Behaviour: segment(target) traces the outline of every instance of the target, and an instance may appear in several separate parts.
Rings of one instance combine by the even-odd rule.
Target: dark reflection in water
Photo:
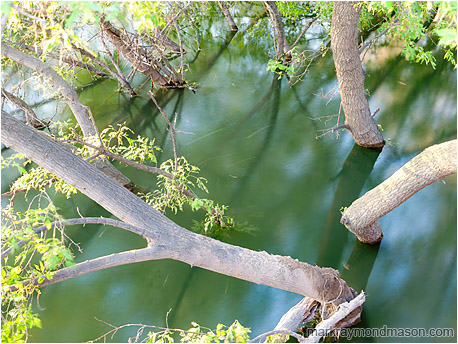
[[[303,81],[293,87],[265,69],[271,43],[264,38],[253,40],[240,33],[214,37],[208,33],[202,37],[203,50],[190,65],[189,79],[198,83],[196,94],[188,90],[155,91],[155,96],[171,120],[176,118],[178,152],[201,169],[201,174],[207,178],[210,195],[198,194],[229,206],[229,213],[241,222],[246,222],[257,229],[253,234],[234,233],[225,240],[236,245],[293,257],[314,264],[336,268],[354,289],[367,291],[367,299],[360,327],[450,327],[456,330],[456,178],[452,176],[423,190],[380,221],[385,236],[379,246],[362,245],[339,223],[340,209],[389,176],[398,168],[427,146],[456,137],[456,73],[439,58],[436,70],[392,58],[365,63],[371,108],[381,107],[377,118],[389,143],[381,153],[354,146],[349,134],[343,133],[339,141],[329,135],[317,140],[318,130],[336,124],[310,119],[338,113],[339,96],[328,103],[318,95],[333,88],[336,82],[332,57],[328,55],[316,61]],[[109,269],[89,274],[45,288],[36,307],[43,322],[43,329],[33,329],[30,339],[34,342],[79,342],[94,339],[110,329],[93,317],[115,324],[140,323],[164,326],[167,312],[172,309],[168,319],[170,327],[189,328],[192,320],[214,329],[219,321],[228,325],[236,319],[252,329],[254,335],[270,330],[288,309],[300,300],[301,296],[263,286],[256,285],[173,261],[153,261]],[[164,148],[159,164],[172,156],[171,139],[164,120],[149,98],[147,85],[138,97],[129,99],[116,93],[116,82],[106,81],[80,91],[83,103],[90,106],[100,128],[125,121],[136,133],[156,139]],[[130,233],[110,227],[89,226],[72,228],[67,231],[83,248],[83,253],[75,253],[77,261],[144,246],[144,240]],[[68,201],[58,195],[54,200],[66,218],[78,216],[77,208],[85,216],[109,216],[98,206],[80,195]],[[155,185],[155,176],[120,165],[123,172],[140,185],[151,188]],[[187,212],[179,214],[166,213],[179,224],[191,229],[193,219],[200,220],[203,214]],[[392,341],[457,341],[453,338],[397,338]],[[137,327],[119,333],[112,341],[121,342],[136,334]],[[215,22],[216,32],[226,32],[224,22]],[[364,338],[364,341],[386,342],[387,338]]]
[[[374,166],[375,162],[378,157],[380,152],[376,150],[365,148],[355,145],[345,161],[341,170],[338,175],[338,183],[334,198],[327,217],[317,261],[317,265],[333,267],[339,269],[339,263],[341,262],[343,249],[342,242],[346,241],[348,237],[352,235],[340,225],[340,214],[342,206],[349,206],[352,202],[358,198],[365,183]]]

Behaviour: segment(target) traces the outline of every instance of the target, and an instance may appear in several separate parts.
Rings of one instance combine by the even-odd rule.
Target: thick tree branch
[[[83,69],[85,69],[98,75],[102,77],[108,77],[108,75],[99,69],[91,65],[78,60],[70,56],[60,56],[56,54],[48,52],[47,55],[57,60],[61,60],[66,63],[73,66],[77,66]],[[13,44],[17,46],[37,54],[42,55],[43,51],[40,49],[26,44],[10,41],[6,41],[10,44]],[[75,46],[72,47],[75,48]]]
[[[75,90],[52,68],[40,60],[32,56],[26,54],[2,42],[1,45],[1,51],[2,55],[37,72],[52,83],[62,95],[78,122],[85,137],[95,136],[99,134],[97,129],[90,119],[90,109],[82,104]],[[101,170],[122,185],[126,185],[131,181],[122,174],[110,164],[106,161],[98,161]]]
[[[96,135],[96,130],[93,126],[87,112],[87,108],[81,103],[74,89],[52,68],[40,60],[32,56],[26,54],[4,43],[1,43],[2,55],[37,72],[50,81],[59,91],[74,114],[85,136],[91,136]]]
[[[238,31],[238,28],[232,16],[229,11],[229,10],[226,6],[224,1],[217,1],[217,2],[229,25],[231,29],[231,31]]]
[[[285,35],[281,15],[274,1],[264,1],[264,3],[267,8],[273,24],[276,44],[276,60],[280,60],[284,53],[287,53],[290,49],[290,48]]]
[[[188,264],[252,282],[286,290],[326,302],[331,301],[336,304],[353,298],[353,293],[344,281],[340,279],[338,271],[330,268],[322,268],[304,263],[290,257],[271,255],[265,252],[259,252],[227,244],[189,231],[179,226],[94,167],[48,137],[8,115],[1,115],[2,130],[1,135],[2,143],[24,155],[80,191],[99,204],[122,221],[145,231],[144,236],[149,240],[151,247],[162,250],[166,248],[171,252],[170,258],[184,262]]]
[[[308,297],[304,297],[299,303],[294,306],[286,313],[282,317],[278,323],[275,327],[271,332],[285,330],[293,332],[297,330],[298,326],[302,323],[306,323],[312,320],[315,316],[316,311],[319,305],[317,301],[312,299]],[[287,336],[285,335],[275,337],[275,342],[286,342]],[[253,338],[252,342],[255,340]]]
[[[348,302],[340,304],[339,309],[329,318],[325,320],[318,324],[314,330],[314,333],[308,337],[307,337],[305,342],[310,343],[318,343],[322,337],[325,337],[331,333],[334,329],[338,330],[343,327],[339,325],[345,318],[357,310],[362,307],[362,306],[365,301],[365,294],[366,293],[362,292],[352,300]],[[359,314],[361,312],[356,312]]]
[[[374,243],[380,241],[382,237],[382,232],[379,224],[378,219],[393,210],[413,195],[425,187],[443,178],[448,175],[457,173],[457,140],[453,140],[444,143],[432,146],[426,149],[404,165],[390,177],[373,189],[352,203],[342,214],[341,222],[350,231],[356,235],[360,241],[367,243]]]

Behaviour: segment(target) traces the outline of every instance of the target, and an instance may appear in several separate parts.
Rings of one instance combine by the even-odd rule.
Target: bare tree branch
[[[96,74],[102,77],[108,77],[108,74],[95,67],[91,65],[75,59],[70,56],[62,56],[49,52],[48,51],[47,55],[55,59],[60,60],[68,64],[80,67]],[[41,55],[43,54],[43,50],[26,44],[6,40],[9,44],[13,44],[24,49],[26,49],[34,53]],[[72,47],[76,48],[75,46]]]
[[[339,324],[343,319],[362,306],[365,301],[365,293],[361,292],[358,296],[351,300],[351,301],[340,304],[338,309],[332,316],[318,324],[315,328],[313,334],[306,338],[305,342],[310,343],[318,343],[322,337],[325,337],[331,333],[335,328],[339,329]]]
[[[231,29],[231,31],[238,31],[238,28],[232,16],[229,11],[229,10],[226,6],[224,1],[217,1],[217,2],[229,25]]]
[[[65,219],[53,222],[47,225],[37,227],[32,230],[37,234],[41,233],[45,231],[50,230],[56,227],[72,225],[100,224],[121,228],[142,236],[145,236],[145,232],[144,230],[120,221],[108,218],[96,217],[87,217],[85,218]],[[1,253],[1,259],[5,258],[12,252],[13,248],[11,247]],[[16,244],[17,247],[21,247],[31,240],[23,239]]]
[[[20,98],[2,88],[1,92],[4,97],[16,105],[24,111],[25,113],[26,120],[27,124],[31,125],[36,128],[42,128],[46,126],[48,124],[38,119],[35,113],[31,107],[29,106]]]
[[[296,40],[292,45],[289,50],[292,50],[298,44],[300,40],[310,27],[318,18],[319,17],[316,17],[312,19],[307,21],[307,22],[304,26],[304,27]]]
[[[150,96],[153,101],[163,117],[169,126],[172,140],[174,157],[174,169],[176,173],[178,161],[177,153],[177,150],[175,134],[175,129],[174,127],[162,109],[151,91],[149,91]]]
[[[381,240],[383,235],[381,229],[378,219],[393,210],[423,188],[443,178],[448,175],[457,173],[457,139],[431,146],[427,148],[404,165],[390,177],[380,184],[352,203],[351,206],[344,210],[340,222],[346,226],[348,230],[355,234],[360,241],[367,243],[375,243]]]
[[[2,55],[35,71],[51,82],[63,96],[67,104],[72,111],[80,126],[85,137],[89,137],[98,135],[97,127],[94,125],[90,118],[89,108],[82,104],[75,90],[52,68],[40,60],[34,57],[24,53],[2,42],[1,45],[1,51]],[[131,181],[110,164],[106,161],[98,161],[98,168],[122,185],[126,185]]]

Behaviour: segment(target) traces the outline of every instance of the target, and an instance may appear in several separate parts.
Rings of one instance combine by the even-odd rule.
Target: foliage
[[[381,23],[376,32],[380,33],[387,29],[387,35],[393,40],[402,44],[402,53],[408,61],[430,64],[434,69],[436,64],[435,59],[431,50],[426,50],[424,42],[425,37],[430,36],[434,39],[438,39],[438,46],[445,51],[444,58],[455,65],[456,43],[456,12],[457,14],[456,2],[396,2],[390,1],[374,2],[364,2],[360,20],[360,27],[364,30],[370,30]]]
[[[117,124],[117,130],[111,125],[101,132],[101,138],[105,146],[109,148],[111,152],[122,156],[127,159],[141,163],[145,162],[145,160],[150,162],[156,164],[157,160],[154,151],[162,151],[162,149],[155,145],[155,140],[138,135],[136,139],[130,138],[129,133],[133,134],[132,130],[125,126],[125,123]],[[116,141],[113,146],[112,141]]]
[[[26,168],[27,164],[32,164],[32,160],[26,159],[21,165],[18,160],[23,160],[23,154],[15,154],[5,159],[2,156],[2,169],[8,167],[16,167],[21,175],[19,178],[15,180],[9,190],[13,192],[26,191],[27,194],[31,190],[39,190],[44,191],[45,187],[52,186],[56,193],[61,193],[65,195],[67,199],[73,194],[77,193],[77,190],[52,174],[45,169],[39,166],[33,167],[28,170]]]
[[[302,19],[310,15],[313,10],[313,4],[306,2],[281,1],[280,1],[279,0],[276,4],[280,13],[281,13],[282,17],[290,21],[294,22]]]
[[[41,327],[41,322],[36,313],[32,311],[31,301],[34,294],[39,295],[41,291],[35,286],[21,283],[24,281],[36,278],[38,283],[42,282],[44,278],[52,279],[53,272],[62,267],[74,265],[73,255],[65,245],[63,231],[61,235],[57,232],[63,230],[56,226],[52,227],[52,222],[61,220],[56,208],[47,197],[48,203],[47,207],[35,209],[30,208],[22,213],[14,210],[12,204],[2,209],[2,229],[1,233],[2,253],[6,247],[12,248],[13,252],[2,260],[1,270],[2,286],[2,323],[1,338],[2,342],[23,342],[27,341],[29,330],[33,327]],[[33,230],[41,225],[47,229],[39,234]],[[18,244],[21,240],[25,240],[26,244],[20,248]],[[43,202],[41,193],[38,199],[38,203]],[[45,237],[51,231],[51,237]]]
[[[128,11],[137,19],[138,23],[138,32],[140,33],[144,30],[154,31],[156,27],[161,27],[166,24],[163,13],[167,12],[166,11],[166,4],[163,2],[137,1],[132,1],[134,2],[129,2]]]
[[[158,332],[149,332],[146,342],[149,343],[173,343],[174,341],[172,335],[177,332],[181,337],[180,342],[185,343],[245,343],[249,341],[249,334],[251,330],[245,327],[236,320],[228,327],[222,324],[218,324],[216,330],[214,331],[210,329],[201,327],[200,325],[194,322],[192,323],[193,327],[186,331],[180,330],[165,330]]]
[[[185,192],[191,193],[192,188],[196,187],[204,192],[209,193],[206,184],[207,180],[199,175],[199,168],[189,164],[185,157],[178,157],[176,167],[174,160],[170,159],[162,163],[160,168],[174,177],[172,179],[160,174],[158,176],[158,189],[151,193],[144,195],[145,201],[164,213],[168,208],[176,214],[178,210],[183,211],[183,205],[188,204],[194,212],[202,208],[206,211],[205,220],[201,223],[195,222],[195,228],[202,228],[204,234],[217,233],[220,231],[234,226],[234,220],[224,214],[228,206],[216,204],[212,200],[186,196]]]
[[[293,65],[289,63],[287,64],[281,61],[279,61],[275,59],[269,59],[267,66],[267,70],[274,73],[278,74],[278,79],[281,79],[281,76],[286,73],[287,74],[294,74],[295,70],[294,65]],[[297,53],[293,52],[294,48],[291,52],[292,56],[295,57],[297,56]]]

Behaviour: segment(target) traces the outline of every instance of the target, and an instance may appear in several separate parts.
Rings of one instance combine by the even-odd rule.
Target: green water
[[[384,138],[390,142],[379,156],[373,151],[354,146],[349,133],[342,133],[339,139],[329,135],[316,139],[321,129],[335,125],[335,120],[327,123],[312,118],[336,114],[340,105],[338,94],[329,103],[319,95],[332,89],[337,83],[331,54],[316,61],[302,81],[291,87],[286,80],[266,71],[269,41],[249,39],[240,32],[231,38],[222,22],[217,27],[218,35],[202,37],[203,50],[191,65],[187,78],[198,83],[196,94],[188,90],[172,90],[156,93],[168,116],[176,114],[178,152],[201,169],[201,174],[207,178],[211,198],[229,206],[229,215],[255,228],[253,233],[234,233],[225,241],[245,247],[293,257],[310,263],[337,268],[349,284],[359,291],[364,289],[367,295],[361,327],[424,328],[454,328],[455,338],[359,338],[364,341],[456,341],[456,238],[456,176],[451,176],[426,188],[380,220],[384,235],[380,246],[370,246],[357,243],[354,236],[339,224],[339,209],[381,182],[424,148],[456,137],[456,72],[438,58],[437,69],[415,65],[393,57],[379,62],[376,67],[365,65],[371,109],[381,108],[376,120],[382,125]],[[33,342],[78,342],[92,340],[112,329],[95,318],[117,326],[130,323],[165,326],[168,310],[168,326],[178,328],[190,328],[192,320],[214,329],[218,323],[230,324],[236,319],[252,329],[252,336],[271,330],[286,311],[301,299],[300,295],[235,279],[173,261],[153,261],[118,267],[92,273],[44,288],[35,308],[42,319],[43,329],[33,329],[29,339]],[[100,128],[112,123],[126,122],[136,133],[156,139],[164,148],[160,161],[171,158],[171,142],[165,122],[149,99],[145,87],[138,98],[129,99],[116,93],[117,82],[104,81],[81,91],[80,96],[83,103],[90,106]],[[144,246],[144,239],[118,228],[92,226],[68,228],[67,233],[83,248],[83,253],[75,252],[76,260],[80,261]],[[66,217],[77,217],[77,211],[86,216],[110,216],[101,207],[79,194],[70,200],[58,196],[54,199]],[[139,185],[154,186],[154,176],[120,165],[122,171]],[[188,229],[201,215],[187,212],[178,215],[166,214]],[[120,330],[111,341],[122,342],[135,335],[138,326]],[[4,190],[12,176],[7,176],[2,186]]]

